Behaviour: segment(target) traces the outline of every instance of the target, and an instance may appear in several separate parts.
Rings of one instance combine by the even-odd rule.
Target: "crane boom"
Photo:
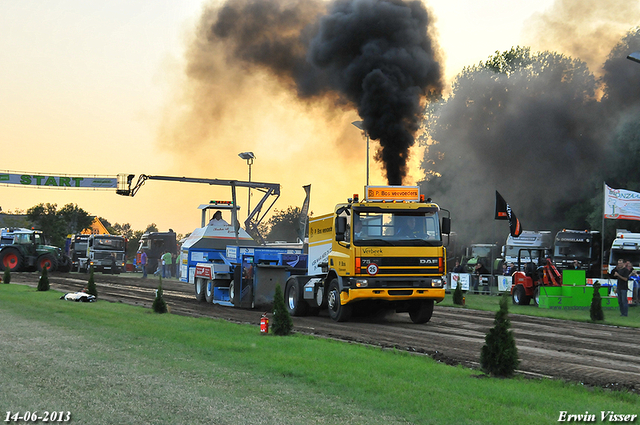
[[[162,176],[141,174],[133,187],[131,186],[136,175],[130,174],[118,174],[118,185],[116,193],[123,196],[134,196],[147,180],[156,180],[178,182],[195,183],[224,186],[230,186],[232,189],[232,199],[234,207],[232,210],[232,218],[237,238],[238,232],[236,198],[236,187],[244,187],[258,190],[264,193],[263,197],[249,214],[245,222],[245,228],[249,234],[259,242],[264,244],[264,239],[258,229],[259,224],[274,204],[280,195],[280,185],[275,183],[252,182],[235,180],[209,179],[171,176]],[[261,213],[263,207],[268,198],[273,195],[275,198],[262,214]]]

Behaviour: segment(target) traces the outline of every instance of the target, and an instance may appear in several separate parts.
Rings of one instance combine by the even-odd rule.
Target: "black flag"
[[[496,191],[495,220],[508,220],[509,222],[511,236],[518,237],[522,232],[522,228],[520,223],[516,216],[511,209],[502,196]]]

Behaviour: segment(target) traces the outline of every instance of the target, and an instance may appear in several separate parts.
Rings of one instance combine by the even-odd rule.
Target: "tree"
[[[499,310],[495,315],[494,326],[485,337],[485,344],[482,348],[481,352],[480,361],[482,370],[494,376],[507,377],[512,376],[519,363],[517,348],[513,334],[510,330],[510,321],[508,318],[508,298],[506,294],[501,297]]]
[[[93,220],[90,214],[74,204],[68,204],[58,211],[57,204],[41,203],[27,210],[27,218],[34,226],[43,231],[46,236],[49,243],[55,246],[64,247],[67,234],[75,234],[90,227]]]
[[[86,292],[91,295],[94,295],[97,299],[98,295],[97,288],[95,282],[94,272],[94,268],[90,266],[90,273],[87,285]]]
[[[163,300],[162,278],[160,277],[159,285],[156,291],[156,296],[153,303],[152,307],[153,311],[159,314],[168,313],[168,307],[164,299]]]
[[[50,289],[50,285],[48,275],[48,269],[49,268],[45,267],[42,270],[42,274],[39,279],[37,287],[37,291],[47,291]]]
[[[604,313],[602,307],[602,300],[600,295],[599,290],[601,286],[597,280],[593,286],[593,294],[592,301],[590,307],[590,317],[592,321],[604,321]]]
[[[299,221],[302,208],[289,206],[286,210],[281,210],[275,209],[274,213],[267,223],[265,227],[261,228],[261,232],[267,231],[265,239],[269,241],[275,241],[298,242],[298,237]]]
[[[583,229],[585,217],[579,217],[579,224],[567,223],[564,212],[577,205],[589,202],[602,178],[598,171],[604,149],[603,133],[604,119],[599,113],[596,95],[597,81],[584,62],[553,52],[533,52],[527,47],[516,47],[504,52],[499,52],[475,66],[465,67],[455,80],[449,97],[430,106],[425,117],[429,122],[423,126],[428,137],[422,140],[426,148],[422,166],[425,171],[425,180],[421,182],[422,192],[456,213],[456,232],[481,243],[495,238],[490,226],[482,225],[493,216],[495,190],[499,188],[527,228],[555,230],[575,225]],[[468,208],[468,202],[473,202],[473,208]]]
[[[293,328],[293,324],[291,316],[285,306],[283,293],[280,284],[277,284],[275,288],[273,312],[273,324],[272,329],[274,334],[283,336],[291,333]]]
[[[462,283],[458,279],[457,284],[457,285],[453,293],[453,303],[456,305],[463,305],[463,298]]]

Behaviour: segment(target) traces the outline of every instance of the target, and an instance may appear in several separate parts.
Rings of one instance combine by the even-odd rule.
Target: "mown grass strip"
[[[37,293],[33,288],[17,285],[0,285],[0,319],[4,323],[17,323],[16,328],[0,327],[0,371],[5,382],[0,401],[4,411],[58,409],[72,410],[79,423],[446,423],[548,423],[557,421],[560,411],[579,413],[612,410],[622,413],[636,413],[639,397],[633,394],[608,392],[556,381],[542,380],[480,378],[477,371],[440,364],[427,357],[298,335],[280,337],[260,335],[257,326],[240,325],[218,320],[154,314],[148,309],[101,301],[91,304],[80,304],[58,300],[60,294],[53,291]]]

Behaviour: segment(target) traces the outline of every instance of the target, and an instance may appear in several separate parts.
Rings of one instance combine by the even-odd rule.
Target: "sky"
[[[323,102],[302,102],[266,74],[256,73],[240,82],[236,78],[241,69],[232,69],[216,81],[187,82],[194,74],[192,57],[194,42],[203,11],[212,2],[196,0],[146,2],[137,0],[98,2],[74,0],[0,0],[0,140],[3,150],[1,170],[20,173],[115,176],[121,173],[189,177],[230,180],[248,180],[248,165],[237,154],[252,150],[256,158],[251,170],[253,181],[281,184],[281,195],[273,207],[282,210],[303,204],[303,185],[311,184],[311,210],[316,215],[332,212],[333,206],[357,193],[362,196],[366,178],[366,138],[350,123],[360,119],[355,110]],[[554,42],[534,35],[549,11],[569,0],[506,1],[498,0],[492,2],[431,0],[426,2],[434,19],[448,84],[464,66],[473,65],[495,53],[519,45],[531,45],[535,48],[555,48]],[[231,200],[230,188],[201,184],[148,181],[133,198],[120,196],[111,191],[54,190],[0,186],[0,206],[3,212],[25,211],[38,203],[75,204],[92,214],[106,218],[112,224],[130,223],[134,230],[144,230],[148,224],[155,223],[160,231],[190,232],[201,224],[198,205],[214,200]],[[386,182],[378,164],[371,159],[369,184],[382,186]],[[418,149],[412,153],[408,183],[421,179]],[[246,215],[247,190],[237,190],[242,220]],[[261,196],[254,192],[251,203],[255,205]],[[623,24],[617,37],[629,28]],[[377,143],[371,140],[372,157]],[[199,62],[197,66],[207,68],[208,63]]]

